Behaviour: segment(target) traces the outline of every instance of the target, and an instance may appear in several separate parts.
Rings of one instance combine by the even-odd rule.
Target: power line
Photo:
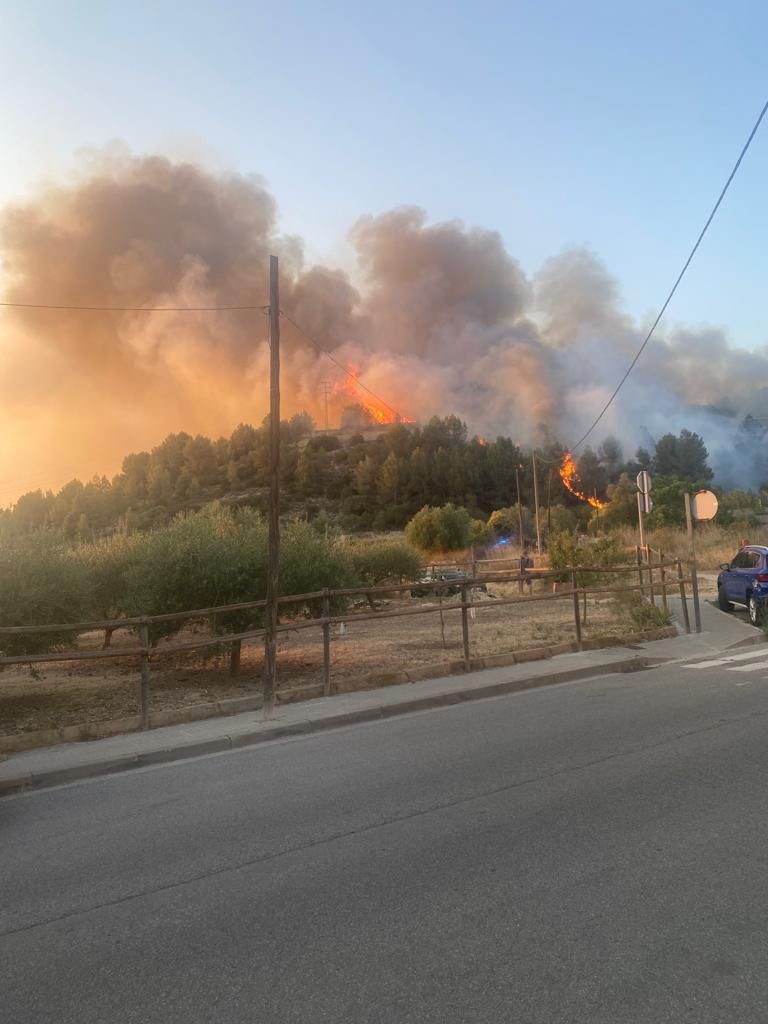
[[[90,306],[55,304],[7,302],[0,302],[0,307],[50,310],[117,312],[191,312],[214,311],[264,311],[268,309],[268,305],[213,306],[197,307],[150,307],[144,306],[138,307],[116,306]]]
[[[281,310],[280,315],[288,322],[323,355],[324,355],[348,376],[352,379],[359,388],[367,393],[394,416],[398,420],[403,420],[401,414],[361,381],[358,375],[348,368],[308,334],[297,322]]]
[[[581,446],[594,430],[610,407],[635,366],[655,331],[686,272],[721,204],[740,166],[743,159],[753,140],[768,109],[768,101],[766,101],[739,155],[737,160],[676,280],[643,342],[614,391],[595,420],[583,436],[570,450],[573,452]]]

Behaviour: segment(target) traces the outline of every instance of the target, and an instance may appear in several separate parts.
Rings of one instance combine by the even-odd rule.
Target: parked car
[[[722,563],[717,581],[719,609],[732,612],[734,604],[746,605],[750,620],[754,625],[759,625],[764,621],[768,600],[768,547],[748,545],[741,549],[730,563]]]
[[[460,593],[462,586],[469,577],[466,572],[458,569],[439,569],[435,568],[424,575],[412,587],[410,592],[412,597],[425,597],[439,594],[443,596],[450,596]],[[486,592],[485,584],[477,584],[472,587]]]

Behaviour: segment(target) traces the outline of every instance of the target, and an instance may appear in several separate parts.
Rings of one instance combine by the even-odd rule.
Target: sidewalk
[[[552,659],[364,691],[276,707],[271,721],[264,722],[260,711],[131,733],[89,742],[72,743],[14,754],[0,764],[0,795],[65,783],[135,768],[235,749],[275,739],[316,732],[347,725],[516,692],[525,689],[613,673],[642,670],[671,655],[656,652],[656,648],[676,641],[657,641],[633,649],[617,648],[562,655]]]
[[[766,642],[765,634],[735,616],[722,613],[706,601],[701,602],[703,632],[623,647],[561,655],[555,658],[428,680],[278,706],[270,722],[264,722],[260,711],[131,733],[89,742],[73,743],[15,754],[0,763],[0,796],[106,775],[139,767],[236,749],[271,740],[317,732],[332,728],[517,692],[522,690],[620,672],[639,671],[660,663],[704,657],[731,647]],[[670,609],[679,624],[682,620],[680,601],[670,601]],[[689,613],[693,628],[693,608]]]
[[[709,596],[700,600],[702,631],[701,635],[681,636],[671,643],[689,643],[693,640],[695,648],[707,647],[711,650],[719,650],[739,644],[759,643],[766,640],[764,632],[750,624],[745,610],[738,610],[732,613],[726,613],[719,610]],[[683,630],[682,600],[678,597],[668,597],[669,608],[679,628]],[[691,630],[695,629],[693,602],[689,596],[687,602]]]

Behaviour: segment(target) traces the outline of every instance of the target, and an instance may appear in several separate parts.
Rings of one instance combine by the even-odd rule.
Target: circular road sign
[[[715,516],[718,510],[718,500],[713,492],[706,490],[701,490],[692,495],[691,510],[693,518],[697,521],[711,521]]]

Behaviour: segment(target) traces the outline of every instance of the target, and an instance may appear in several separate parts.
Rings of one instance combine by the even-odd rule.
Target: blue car
[[[721,564],[717,581],[719,609],[732,612],[734,604],[747,606],[750,620],[754,625],[760,625],[764,620],[768,595],[768,547],[751,545],[742,548],[730,563]]]

